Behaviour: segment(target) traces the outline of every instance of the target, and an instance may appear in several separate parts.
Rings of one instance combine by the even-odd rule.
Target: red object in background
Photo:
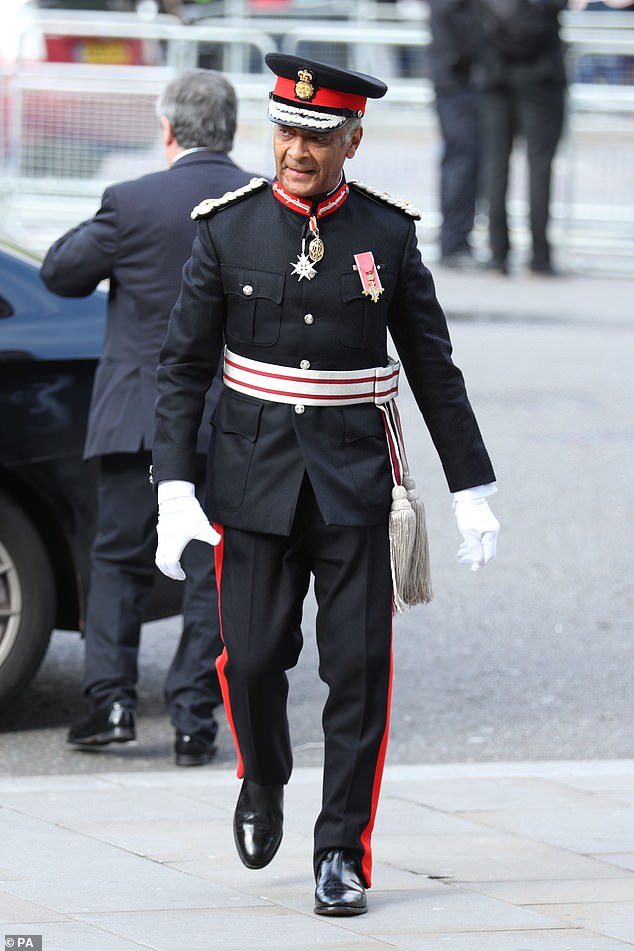
[[[63,62],[135,66],[144,64],[142,40],[130,39],[67,36],[45,36],[46,60],[50,62]]]

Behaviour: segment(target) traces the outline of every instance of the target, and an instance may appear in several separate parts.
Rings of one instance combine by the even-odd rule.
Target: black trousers
[[[319,675],[329,688],[323,712],[324,752],[323,800],[314,831],[314,868],[330,848],[345,848],[355,857],[368,887],[371,883],[371,835],[378,798],[387,741],[391,679],[392,592],[387,525],[354,528],[325,525],[308,482],[304,481],[290,536],[251,533],[224,527],[222,544],[216,549],[222,635],[225,647],[218,664],[228,717],[233,730],[238,756],[238,775],[262,785],[288,783],[293,764],[287,708],[288,682],[286,671],[296,664],[302,647],[302,607],[312,572],[317,603],[316,635],[319,654]]]
[[[564,112],[564,89],[550,84],[540,84],[535,86],[489,90],[483,94],[483,123],[484,127],[486,192],[489,205],[489,234],[492,257],[497,262],[505,262],[510,248],[506,203],[509,178],[510,157],[516,136],[521,135],[525,138],[529,181],[530,228],[532,239],[532,266],[538,268],[550,265],[550,246],[547,234],[551,188],[552,164],[563,128]]]
[[[469,237],[474,225],[476,202],[480,192],[481,141],[480,130],[480,103],[479,92],[466,86],[450,90],[436,89],[435,102],[443,140],[440,189],[442,219],[440,244],[442,256],[470,250]]]
[[[155,566],[157,504],[147,477],[152,454],[142,452],[101,456],[98,492],[98,524],[91,555],[91,577],[86,620],[84,689],[93,709],[119,700],[135,707],[137,699],[138,659],[141,626],[157,570]],[[181,732],[213,739],[216,729],[212,711],[222,700],[214,663],[221,650],[213,550],[203,542],[192,542],[183,553],[182,565],[188,577],[183,587],[183,628],[179,644],[166,677],[165,698],[173,727]],[[205,464],[201,456],[201,474]]]

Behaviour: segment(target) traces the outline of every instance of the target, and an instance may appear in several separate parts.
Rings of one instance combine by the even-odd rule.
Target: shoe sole
[[[121,729],[102,734],[97,734],[87,738],[70,738],[66,741],[71,745],[80,748],[92,748],[96,746],[104,746],[113,743],[127,743],[135,740],[136,736],[134,732],[127,730],[119,730]]]
[[[367,913],[367,906],[362,908],[358,908],[342,906],[327,906],[315,905],[314,910],[315,914],[325,916],[344,917],[361,915]]]
[[[208,754],[175,754],[175,762],[177,766],[185,767],[189,767],[205,765],[212,761],[216,753],[216,748]]]

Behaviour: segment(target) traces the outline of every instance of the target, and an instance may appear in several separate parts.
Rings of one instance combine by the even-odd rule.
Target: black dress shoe
[[[259,785],[244,779],[238,799],[234,815],[234,839],[239,856],[244,865],[252,869],[262,868],[269,864],[275,855],[281,843],[283,831],[283,785]]]
[[[175,754],[175,761],[177,766],[197,766],[209,763],[213,758],[217,751],[217,747],[211,742],[197,735],[185,734],[177,730],[176,735],[174,748]]]
[[[314,910],[316,914],[336,916],[350,916],[364,914],[367,910],[367,903],[365,889],[353,860],[344,850],[330,850],[318,866]]]
[[[550,262],[532,262],[530,269],[531,274],[536,276],[551,277],[556,277],[560,276]]]
[[[454,269],[474,271],[480,269],[481,267],[469,250],[462,250],[441,256],[439,263],[441,267]]]
[[[136,739],[134,709],[119,702],[115,702],[97,710],[82,720],[71,726],[67,739],[68,743],[80,748],[92,748],[113,743],[126,743]]]
[[[486,263],[485,268],[487,272],[505,276],[507,276],[509,272],[509,268],[506,260],[493,258]]]

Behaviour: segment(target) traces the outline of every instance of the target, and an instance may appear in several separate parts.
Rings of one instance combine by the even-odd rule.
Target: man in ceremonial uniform
[[[316,630],[321,676],[330,689],[322,715],[325,741],[323,802],[314,830],[315,912],[328,915],[353,915],[367,911],[365,889],[371,885],[371,839],[387,742],[391,672],[391,631],[396,592],[392,571],[396,557],[388,529],[391,499],[407,476],[393,405],[399,369],[386,352],[388,329],[444,468],[464,540],[459,559],[477,568],[493,556],[498,525],[485,500],[495,489],[493,471],[451,349],[445,318],[437,301],[431,276],[421,261],[415,234],[416,210],[373,189],[344,179],[343,167],[360,145],[366,100],[383,96],[387,87],[377,79],[293,56],[268,54],[265,61],[277,77],[269,104],[276,168],[276,181],[256,180],[221,199],[204,201],[194,211],[200,226],[160,358],[153,473],[159,504],[157,564],[169,577],[183,577],[179,553],[192,537],[215,544],[223,652],[218,663],[225,705],[236,743],[241,788],[234,816],[234,836],[241,860],[250,868],[261,868],[273,859],[282,838],[283,788],[291,775],[292,761],[286,706],[288,687],[286,671],[296,664],[300,652],[302,607],[312,573],[318,607]],[[207,512],[216,527],[212,528],[194,496],[194,442],[206,391],[225,343],[224,387],[214,419],[216,442],[208,483]]]

